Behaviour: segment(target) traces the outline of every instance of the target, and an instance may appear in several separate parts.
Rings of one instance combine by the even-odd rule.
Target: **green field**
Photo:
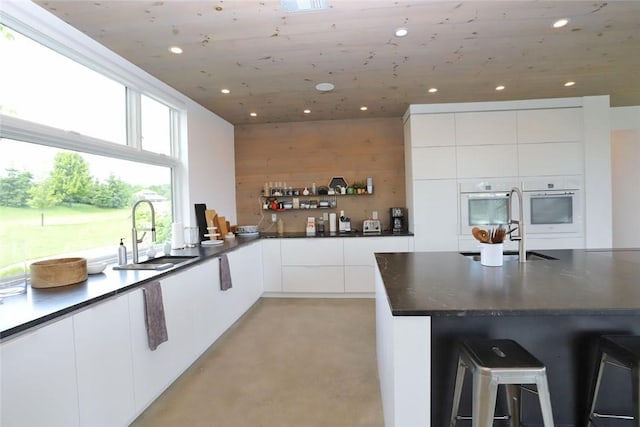
[[[105,256],[111,252],[115,255],[120,238],[125,238],[130,249],[131,222],[130,208],[118,209],[105,209],[87,205],[75,204],[71,206],[58,206],[41,211],[36,209],[0,207],[0,267],[0,271],[10,265],[27,260],[58,256],[84,250],[95,249],[99,252],[102,247]]]

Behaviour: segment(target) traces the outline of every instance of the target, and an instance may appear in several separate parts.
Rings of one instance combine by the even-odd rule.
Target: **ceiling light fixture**
[[[335,87],[333,84],[329,83],[320,83],[315,86],[316,90],[317,90],[321,92],[325,92],[332,91]]]
[[[565,18],[563,18],[558,20],[553,23],[553,28],[561,28],[565,26],[569,23],[569,19]]]
[[[252,117],[257,117],[257,113],[253,112],[251,112],[250,115]]]
[[[225,88],[226,89],[222,89],[221,92],[221,93],[225,94],[229,94],[230,92],[230,90]]]
[[[183,53],[183,49],[177,46],[171,46],[170,48],[169,46],[169,51],[175,54],[179,54]]]
[[[369,108],[365,106],[361,106],[360,109],[362,111],[367,111],[368,109]]]
[[[408,35],[408,29],[405,27],[399,27],[401,28],[397,28],[394,33],[396,37],[404,37]]]
[[[435,93],[439,90],[437,88],[433,87],[427,90],[429,91],[427,92],[431,93]]]
[[[302,111],[306,114],[310,114],[311,112],[311,110],[310,109],[306,109]]]
[[[295,12],[314,11],[323,10],[327,8],[327,0],[280,0],[281,6],[285,12]]]
[[[503,85],[499,85],[494,89],[497,91],[501,91],[505,89],[505,86]]]
[[[569,81],[565,83],[564,84],[565,87],[570,87],[575,85],[575,82],[573,81]]]

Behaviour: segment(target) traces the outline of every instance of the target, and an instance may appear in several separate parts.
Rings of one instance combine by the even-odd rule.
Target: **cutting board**
[[[227,233],[229,231],[228,227],[227,222],[224,216],[217,216],[217,221],[218,233],[220,234],[219,239],[224,239],[224,237]]]

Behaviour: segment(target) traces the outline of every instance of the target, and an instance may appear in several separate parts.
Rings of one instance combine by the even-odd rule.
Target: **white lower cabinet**
[[[127,296],[121,296],[87,309],[73,316],[78,394],[79,418],[81,426],[126,426],[132,421],[131,417],[135,412],[133,378],[133,370],[129,322],[129,305]]]
[[[375,292],[374,274],[375,258],[374,253],[405,252],[409,252],[411,249],[409,245],[409,237],[401,236],[397,237],[377,237],[355,238],[344,238],[344,245],[345,283],[345,292],[364,292],[371,293]]]
[[[334,293],[344,293],[344,266],[282,266],[283,286],[283,291],[288,292]]]
[[[130,293],[130,314],[136,411],[140,411],[146,407],[163,392],[165,388],[181,374],[197,357],[195,333],[195,302],[199,299],[197,282],[202,278],[198,275],[200,270],[197,266],[179,273],[162,278],[161,282],[165,318],[167,330],[168,340],[160,345],[153,351],[149,348],[144,316],[144,302],[142,289]]]
[[[281,239],[266,239],[262,241],[262,261],[264,288],[264,292],[282,292],[282,271],[281,267],[282,263],[281,250]]]
[[[4,427],[44,426],[51,427],[68,427],[79,426],[78,407],[78,396],[72,319],[68,317],[0,344],[0,424]]]

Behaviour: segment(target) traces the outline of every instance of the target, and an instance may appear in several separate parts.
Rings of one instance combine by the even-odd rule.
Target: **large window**
[[[80,54],[73,60],[59,52],[57,46],[47,47],[0,22],[0,50],[3,56],[3,76],[0,83],[0,165],[0,286],[23,276],[24,266],[36,260],[80,255],[90,259],[115,259],[120,237],[131,250],[131,206],[136,200],[146,199],[153,203],[156,213],[157,239],[155,245],[158,251],[169,238],[174,201],[173,185],[179,175],[174,172],[180,165],[177,135],[181,112],[162,100],[162,94],[144,93],[111,76],[96,72],[90,61],[82,61]],[[148,234],[140,248],[142,254],[152,244]],[[146,220],[147,210],[139,210],[138,225]]]

